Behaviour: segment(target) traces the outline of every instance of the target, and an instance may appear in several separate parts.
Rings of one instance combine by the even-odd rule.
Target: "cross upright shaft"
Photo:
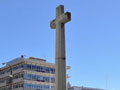
[[[65,23],[66,23],[71,20],[71,14],[68,12],[64,13],[64,7],[65,6],[61,5],[57,7],[56,10],[56,19],[54,19],[51,23],[51,25],[50,23],[52,29],[56,29],[56,60],[55,64],[56,70],[55,74],[56,72],[55,85],[55,90],[66,90],[66,58],[65,43]]]

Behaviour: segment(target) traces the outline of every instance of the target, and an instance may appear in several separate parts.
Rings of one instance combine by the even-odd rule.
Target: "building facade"
[[[71,86],[73,87],[68,87],[68,90],[105,90],[105,89],[93,88],[80,86]]]
[[[6,66],[2,67],[0,70],[0,90],[43,90],[54,89],[55,85],[55,65],[51,63],[46,62],[46,60],[32,57],[28,58],[19,57],[21,58],[17,58],[7,63]],[[67,67],[68,69],[71,67]]]

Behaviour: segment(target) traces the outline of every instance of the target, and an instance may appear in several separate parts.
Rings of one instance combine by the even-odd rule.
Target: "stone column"
[[[65,23],[66,23],[71,20],[71,14],[68,12],[64,13],[64,7],[65,6],[61,5],[57,7],[56,10],[56,19],[54,19],[51,23],[51,27],[52,29],[56,29],[56,60],[55,64],[56,70],[55,74],[56,72],[55,85],[55,90],[66,90],[66,53],[65,49],[66,51],[65,46]]]

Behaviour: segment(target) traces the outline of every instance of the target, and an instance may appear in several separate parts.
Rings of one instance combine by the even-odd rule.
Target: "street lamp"
[[[10,69],[10,73],[8,81],[9,82],[5,84],[10,84],[10,90],[13,90],[13,73],[11,65],[10,64],[8,65]],[[2,63],[2,65],[6,65],[8,63],[3,62],[5,63]]]

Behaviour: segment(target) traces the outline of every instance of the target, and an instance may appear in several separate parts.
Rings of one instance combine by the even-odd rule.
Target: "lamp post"
[[[9,64],[10,71],[9,80],[8,78],[8,83],[10,86],[10,90],[13,90],[13,73],[11,65]],[[2,65],[5,65],[7,63],[2,63]],[[6,84],[7,84],[7,83],[6,82]]]

